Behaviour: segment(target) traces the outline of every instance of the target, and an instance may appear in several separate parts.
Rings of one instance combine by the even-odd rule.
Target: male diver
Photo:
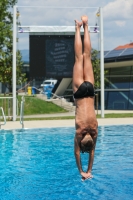
[[[95,112],[94,105],[94,95],[95,97],[94,88],[94,78],[91,60],[91,44],[90,37],[88,29],[88,17],[84,15],[84,16],[81,17],[81,22],[75,20],[75,39],[74,43],[75,57],[75,62],[73,70],[73,90],[76,108],[75,119],[75,128],[76,130],[74,142],[74,150],[77,166],[82,177],[82,181],[87,179],[92,178],[92,169],[95,149],[98,131],[97,130],[98,125]],[[82,153],[86,152],[89,153],[89,157],[88,166],[86,171],[83,171],[82,166],[80,154],[82,151]],[[80,33],[80,29],[83,24],[84,31],[83,48],[82,47],[82,42]]]

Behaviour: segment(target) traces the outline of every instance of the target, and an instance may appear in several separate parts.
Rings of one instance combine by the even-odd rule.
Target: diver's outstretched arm
[[[78,169],[81,175],[82,171],[83,173],[81,160],[80,153],[80,148],[79,143],[79,139],[75,134],[74,143],[74,152],[76,160],[76,162]]]

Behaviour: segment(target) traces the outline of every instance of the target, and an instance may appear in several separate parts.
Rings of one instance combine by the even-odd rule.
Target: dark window
[[[105,89],[129,89],[130,83],[130,77],[110,77],[109,79],[109,77],[105,79]]]
[[[133,76],[131,77],[130,88],[133,89]]]
[[[114,110],[127,110],[128,108],[128,102],[129,96],[129,92],[122,91],[120,92],[105,92],[105,109]]]
[[[127,67],[122,67],[112,68],[110,72],[110,75],[130,75],[131,71],[131,67],[129,66]]]
[[[130,91],[129,94],[129,100],[128,109],[133,109],[133,91]]]

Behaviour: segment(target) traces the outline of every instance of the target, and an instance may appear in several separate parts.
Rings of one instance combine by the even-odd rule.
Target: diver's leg
[[[73,69],[73,92],[75,93],[83,81],[83,61],[82,46],[82,42],[80,32],[80,28],[82,24],[82,22],[78,22],[76,19],[75,22],[76,27],[75,36],[74,46],[75,54],[75,63]]]
[[[84,73],[84,81],[88,81],[92,83],[93,85],[94,83],[94,78],[92,65],[91,60],[91,46],[90,35],[88,29],[88,17],[86,16],[82,16],[81,18],[83,23],[84,31],[84,47],[83,56],[84,70],[83,75]]]

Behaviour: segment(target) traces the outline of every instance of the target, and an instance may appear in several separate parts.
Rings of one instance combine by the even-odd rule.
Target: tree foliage
[[[92,58],[92,62],[94,77],[95,81],[94,86],[95,89],[99,89],[101,85],[100,82],[101,84],[100,78],[101,80],[100,73],[100,63],[99,52],[97,50],[93,49],[92,50],[91,56]],[[107,70],[104,70],[104,74],[107,74]]]
[[[13,22],[12,8],[13,6],[18,1],[14,0],[4,0],[0,1],[0,82],[2,82],[4,84],[11,90],[12,86],[12,62],[13,44],[13,30],[12,32]],[[20,84],[20,80],[21,82],[21,83],[26,81],[25,74],[22,74],[22,65],[23,65],[22,61],[22,57],[20,51],[18,51],[16,52],[17,60],[16,70],[17,76],[17,84]]]
[[[100,59],[98,57],[98,51],[94,49],[92,49],[91,57],[92,61],[93,70],[94,76],[95,81],[94,86],[95,89],[100,88]]]
[[[11,34],[12,26],[13,22],[13,18],[11,10],[13,6],[18,1],[14,0],[4,0],[0,1],[0,52],[2,52],[4,47],[5,49],[9,42],[9,40],[8,35],[10,38]]]

